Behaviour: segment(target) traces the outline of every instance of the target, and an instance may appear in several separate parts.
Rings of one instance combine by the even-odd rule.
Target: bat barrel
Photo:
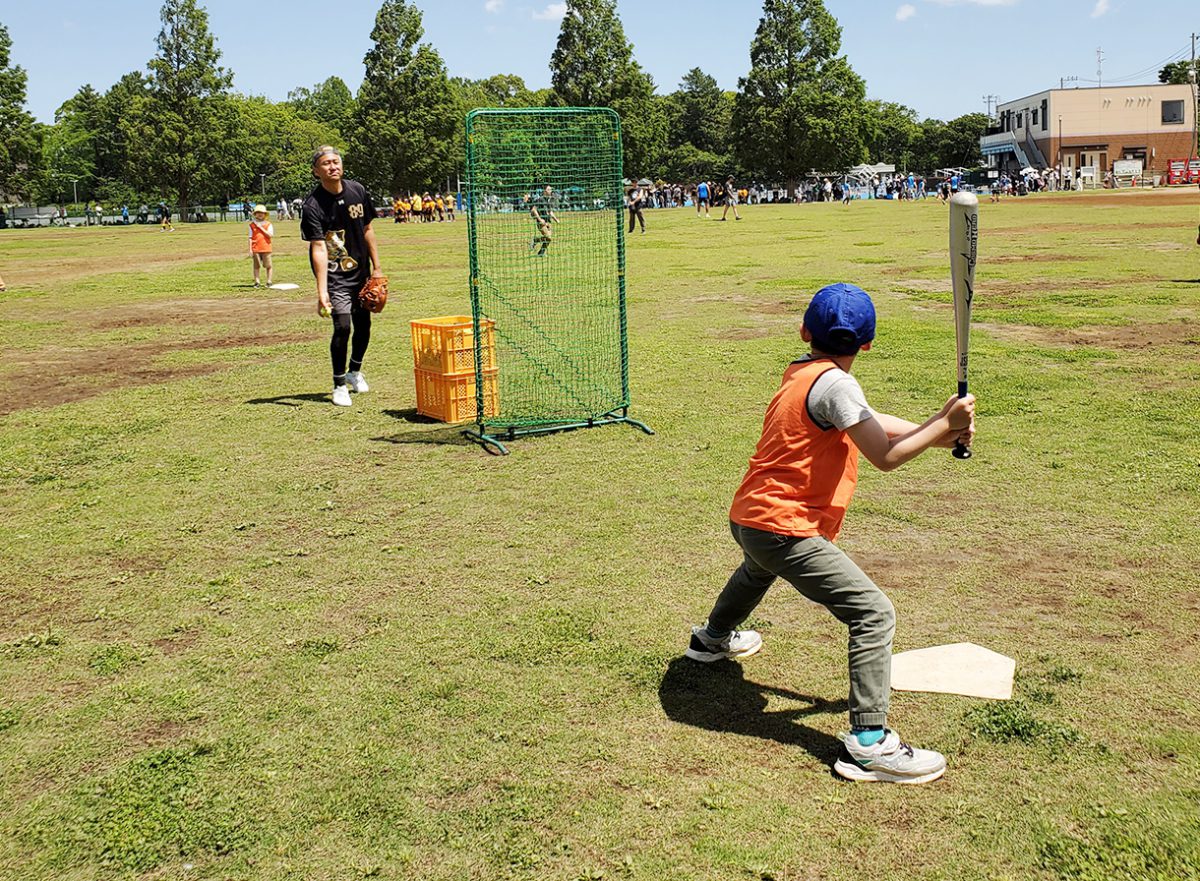
[[[978,198],[971,193],[956,193],[950,200],[949,240],[956,337],[957,395],[961,398],[968,394],[968,365],[971,310],[974,293],[978,238]],[[967,459],[971,457],[971,450],[959,442],[952,451],[956,459]]]

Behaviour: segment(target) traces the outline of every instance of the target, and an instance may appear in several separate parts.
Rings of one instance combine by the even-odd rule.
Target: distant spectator
[[[732,176],[727,178],[725,185],[725,204],[721,220],[724,222],[731,207],[736,221],[742,220],[737,210],[738,200],[738,192]]]
[[[640,223],[641,234],[645,234],[645,221],[642,208],[646,198],[646,194],[642,187],[635,184],[629,188],[628,195],[629,227],[628,232],[632,235],[636,223]]]

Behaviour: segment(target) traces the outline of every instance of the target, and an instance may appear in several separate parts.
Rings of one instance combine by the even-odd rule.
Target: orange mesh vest
[[[835,428],[823,429],[815,423],[807,408],[809,393],[819,376],[837,367],[828,359],[792,363],[785,373],[780,388],[766,410],[762,436],[731,506],[730,519],[742,525],[783,535],[806,537],[820,535],[832,541],[836,540],[857,482],[858,449],[846,433]]]
[[[272,239],[267,233],[268,224],[260,226],[256,221],[250,221],[250,227],[251,249],[253,253],[270,253],[272,249]]]

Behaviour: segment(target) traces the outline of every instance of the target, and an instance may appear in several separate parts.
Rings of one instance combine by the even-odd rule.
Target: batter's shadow
[[[725,660],[706,665],[681,656],[671,661],[659,687],[659,699],[665,713],[671,720],[703,729],[757,737],[790,746],[798,746],[823,763],[832,764],[841,750],[841,744],[835,737],[802,724],[799,720],[809,716],[847,713],[847,700],[832,701],[746,680],[742,664]],[[768,700],[772,695],[804,705],[800,707],[767,711]]]

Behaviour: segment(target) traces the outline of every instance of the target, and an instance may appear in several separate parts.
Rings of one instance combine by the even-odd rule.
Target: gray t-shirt
[[[809,413],[818,426],[825,429],[836,428],[843,431],[875,415],[856,379],[830,362],[832,368],[821,375],[813,385],[808,396]],[[814,360],[810,355],[801,361]]]

